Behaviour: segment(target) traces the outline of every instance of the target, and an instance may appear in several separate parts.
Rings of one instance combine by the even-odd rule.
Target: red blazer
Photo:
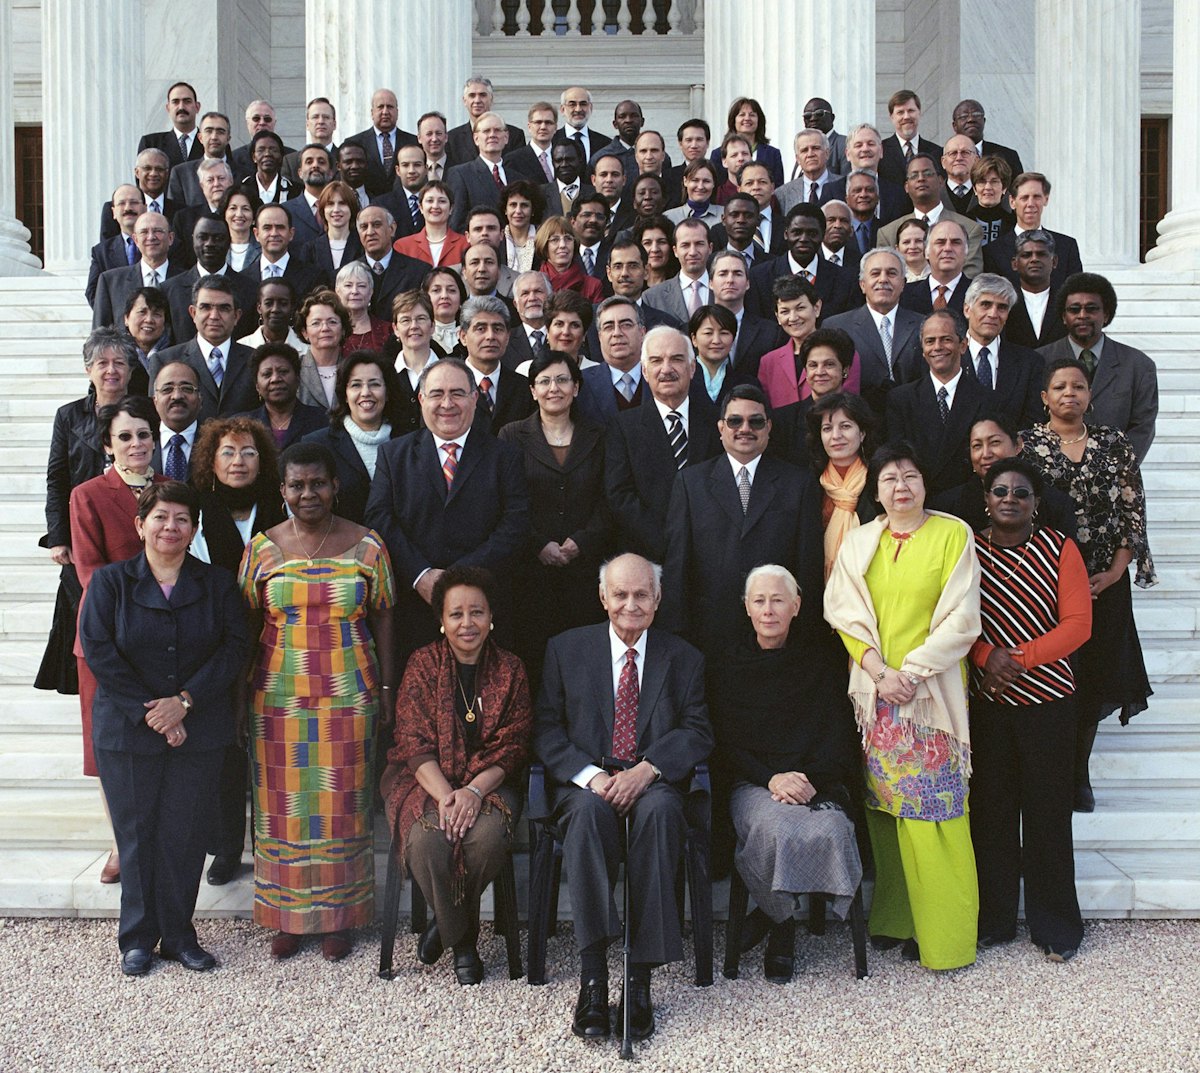
[[[793,341],[789,338],[782,346],[763,355],[757,376],[773,409],[807,398],[812,394],[802,372],[799,383],[796,378]],[[841,390],[848,393],[859,394],[861,380],[860,359],[856,350],[850,368]]]
[[[135,557],[143,548],[134,524],[137,513],[137,499],[114,468],[76,487],[70,495],[71,545],[77,573],[85,595],[92,576],[101,566]],[[74,650],[77,656],[84,655],[77,635]],[[166,480],[156,475],[155,481]]]
[[[433,266],[434,262],[427,234],[423,227],[421,231],[396,240],[393,245],[394,251],[422,261]],[[448,229],[437,267],[456,265],[461,263],[470,243],[465,235]]]

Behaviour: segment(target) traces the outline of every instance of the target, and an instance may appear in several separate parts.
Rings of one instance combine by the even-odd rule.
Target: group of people
[[[774,982],[791,980],[800,896],[821,892],[842,915],[873,868],[872,941],[937,970],[969,965],[983,947],[1015,939],[1021,881],[1031,939],[1052,959],[1070,959],[1084,935],[1074,885],[1070,814],[1095,807],[1087,763],[1100,719],[1142,711],[1150,692],[1133,617],[1130,582],[1154,584],[1140,466],[1153,441],[1158,392],[1151,360],[1105,334],[1118,300],[1104,277],[1082,271],[1075,241],[1041,226],[1051,182],[984,137],[982,105],[961,101],[945,149],[919,137],[920,99],[904,90],[889,101],[895,136],[862,123],[840,136],[828,101],[807,102],[790,181],[757,101],[738,98],[718,149],[699,118],[678,129],[679,165],[632,100],[617,105],[612,140],[590,128],[591,96],[582,86],[530,107],[526,137],[491,110],[491,83],[472,77],[461,128],[427,112],[414,136],[398,129],[395,94],[374,93],[371,128],[336,145],[333,106],[315,98],[302,150],[287,149],[259,101],[248,155],[228,152],[229,119],[201,109],[186,82],[168,91],[172,131],[143,138],[133,184],[115,190],[109,214],[118,231],[95,248],[95,328],[83,347],[89,392],[57,413],[48,472],[47,541],[63,579],[40,686],[80,692],[86,773],[99,775],[115,838],[101,881],[122,883],[121,969],[141,975],[159,955],[210,969],[191,922],[206,850],[211,884],[227,883],[241,868],[248,783],[253,801],[254,915],[282,959],[315,935],[327,960],[342,959],[374,912],[372,810],[379,791],[399,856],[435,912],[417,956],[432,965],[449,949],[460,984],[480,983],[479,898],[508,855],[528,763],[544,764],[570,888],[582,981],[572,1029],[586,1039],[609,1034],[607,947],[620,931],[612,884],[624,857],[631,886],[631,1031],[652,1033],[651,969],[683,956],[675,886],[686,829],[683,795],[697,763],[713,765],[713,854],[740,873],[756,905],[745,930]]]

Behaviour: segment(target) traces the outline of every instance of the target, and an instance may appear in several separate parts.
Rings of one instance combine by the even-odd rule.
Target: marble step
[[[1200,849],[1153,853],[1139,851],[1075,849],[1076,885],[1083,914],[1092,919],[1200,916]],[[115,917],[119,914],[120,885],[100,885],[99,874],[107,858],[107,849],[0,849],[0,915],[21,916]],[[197,919],[252,917],[253,881],[249,852],[239,875],[226,886],[213,887],[202,881],[198,892]],[[528,856],[522,851],[514,855],[519,913],[525,922],[528,904]],[[728,915],[728,879],[712,884],[714,919],[724,922]],[[387,850],[378,850],[375,861],[377,911],[381,908],[387,867]],[[404,972],[404,959],[411,954],[406,920],[398,933],[397,966]],[[559,919],[570,920],[570,894],[565,881],[560,888]],[[491,920],[494,908],[490,888],[483,896],[480,915]],[[403,885],[400,910],[405,915],[411,911],[410,883]],[[500,945],[481,951],[487,961],[503,959]],[[830,941],[806,937],[802,930],[799,942]],[[872,883],[863,885],[869,903]]]

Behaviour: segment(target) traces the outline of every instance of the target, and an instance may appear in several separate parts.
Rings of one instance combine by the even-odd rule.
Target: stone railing
[[[480,37],[577,36],[616,35],[620,36],[695,35],[703,33],[704,0],[557,0],[476,0],[475,34]]]

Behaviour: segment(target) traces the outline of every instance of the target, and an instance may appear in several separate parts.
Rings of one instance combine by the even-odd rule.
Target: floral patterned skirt
[[[888,813],[899,818],[938,821],[953,820],[965,814],[968,788],[968,772],[964,764],[962,751],[946,733],[898,720],[898,707],[881,701],[877,704],[875,722],[866,739],[864,751],[867,807]]]

